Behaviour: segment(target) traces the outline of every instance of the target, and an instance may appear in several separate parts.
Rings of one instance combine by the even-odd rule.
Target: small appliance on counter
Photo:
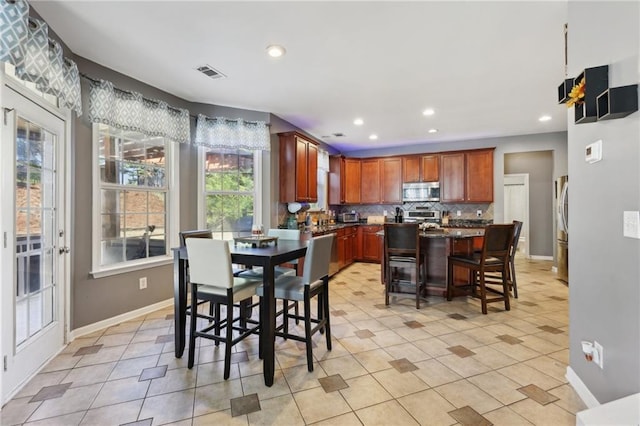
[[[338,216],[338,222],[345,223],[358,223],[359,221],[359,214],[354,212],[350,213],[340,213]]]

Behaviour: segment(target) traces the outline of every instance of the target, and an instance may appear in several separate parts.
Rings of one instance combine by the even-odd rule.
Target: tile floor
[[[354,264],[330,280],[331,291],[333,351],[327,352],[323,335],[316,334],[315,371],[308,373],[303,344],[277,339],[275,384],[269,388],[263,385],[261,361],[257,357],[257,340],[252,337],[234,347],[231,378],[223,381],[223,344],[217,348],[203,338],[197,345],[197,367],[186,369],[186,355],[181,359],[174,358],[172,309],[167,309],[76,339],[0,411],[0,424],[57,425],[158,425],[162,424],[287,425],[472,425],[575,425],[575,413],[586,408],[564,378],[568,357],[568,289],[550,272],[551,262],[518,259],[519,300],[512,300],[511,312],[504,312],[501,304],[490,305],[489,315],[481,315],[478,301],[459,297],[451,302],[434,296],[418,311],[412,299],[400,299],[385,308],[378,264]]]

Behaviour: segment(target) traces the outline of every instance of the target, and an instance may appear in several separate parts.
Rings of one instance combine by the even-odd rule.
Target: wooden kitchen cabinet
[[[471,202],[493,202],[493,149],[469,152],[466,153],[466,201]]]
[[[456,202],[488,203],[493,202],[493,149],[456,152],[441,154],[440,184],[441,202],[445,203]]]
[[[360,202],[366,204],[380,203],[381,198],[380,193],[381,189],[380,182],[381,171],[380,170],[380,161],[377,159],[362,159],[361,163]]]
[[[439,181],[440,163],[440,154],[430,154],[428,155],[415,155],[402,157],[403,182],[407,183],[422,182],[435,182]]]
[[[355,248],[357,236],[357,226],[349,226],[338,230],[336,235],[337,239],[338,259],[338,263],[339,269],[341,269],[352,264],[355,260],[356,248]]]
[[[465,202],[465,155],[462,151],[458,153],[441,154],[441,173],[440,196],[440,201],[445,203],[448,202]]]
[[[343,182],[344,188],[344,204],[357,204],[361,203],[361,163],[360,159],[344,159],[344,178]]]
[[[278,133],[280,143],[279,156],[280,161],[279,166],[280,191],[279,200],[284,203],[293,202],[317,202],[317,171],[318,149],[316,144],[302,135],[296,132]]]
[[[362,255],[361,260],[369,262],[381,263],[381,255],[382,251],[380,246],[381,240],[377,234],[377,233],[383,229],[383,225],[361,225],[360,228],[362,235]]]
[[[380,159],[381,164],[380,169],[381,195],[381,204],[393,204],[402,202],[402,159],[399,157],[398,157]]]

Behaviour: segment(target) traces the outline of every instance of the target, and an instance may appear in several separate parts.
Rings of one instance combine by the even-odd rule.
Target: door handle
[[[66,246],[64,247],[59,248],[59,254],[66,254],[70,252],[70,251],[69,247]]]

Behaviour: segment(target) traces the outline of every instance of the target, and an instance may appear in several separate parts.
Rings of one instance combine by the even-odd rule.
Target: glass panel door
[[[65,201],[64,121],[18,92],[3,84],[1,94],[3,122],[0,149],[2,211],[0,213],[4,243],[2,247],[1,265],[2,351],[4,368],[2,372],[1,403],[5,401],[32,375],[64,346],[64,297],[67,284],[65,234]]]

